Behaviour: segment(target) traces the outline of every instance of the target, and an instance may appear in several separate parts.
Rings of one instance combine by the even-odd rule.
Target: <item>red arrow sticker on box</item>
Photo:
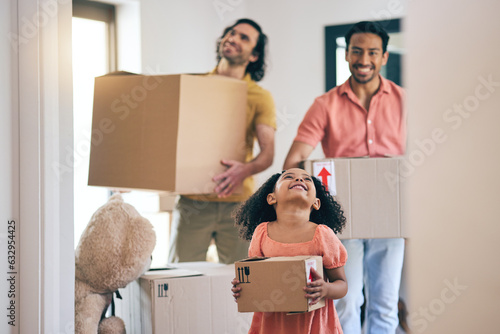
[[[331,174],[324,166],[318,174],[318,175],[321,179],[321,180],[328,190],[328,176],[332,175]]]
[[[316,270],[317,270],[316,265],[316,260],[314,259],[309,259],[305,261],[306,271],[307,283],[311,283],[313,281],[313,277],[311,272],[311,268],[313,268]]]
[[[313,163],[313,175],[320,179],[332,196],[336,196],[336,195],[335,168],[333,161],[319,161]]]
[[[306,271],[307,283],[311,283],[313,280],[312,271],[311,273],[311,268],[313,268],[316,270],[317,270],[316,265],[316,260],[314,259],[307,259],[305,263]],[[312,299],[310,298],[308,300],[310,303]]]

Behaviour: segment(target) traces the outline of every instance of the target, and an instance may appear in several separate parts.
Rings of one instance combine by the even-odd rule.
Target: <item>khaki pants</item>
[[[169,262],[182,262],[205,261],[208,248],[213,238],[217,248],[219,262],[228,264],[248,257],[248,250],[249,242],[245,241],[238,236],[238,229],[234,224],[234,220],[231,215],[234,209],[241,204],[238,202],[218,202],[198,201],[192,200],[181,195],[172,214],[172,223],[170,243]]]

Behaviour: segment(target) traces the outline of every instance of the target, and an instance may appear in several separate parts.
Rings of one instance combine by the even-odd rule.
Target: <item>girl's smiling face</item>
[[[285,171],[283,173],[276,182],[275,188],[273,193],[269,194],[267,199],[269,204],[273,205],[283,200],[289,199],[292,200],[304,200],[309,204],[311,208],[319,209],[319,199],[316,198],[316,189],[312,178],[305,170],[297,168],[293,168]]]

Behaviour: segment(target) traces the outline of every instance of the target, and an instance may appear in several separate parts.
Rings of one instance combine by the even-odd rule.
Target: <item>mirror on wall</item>
[[[345,60],[345,55],[346,45],[344,36],[350,28],[355,22],[350,24],[330,26],[325,27],[325,55],[326,83],[325,90],[327,91],[336,86],[346,81],[350,74],[347,62]],[[388,63],[382,68],[381,73],[384,77],[403,87],[401,74],[402,62],[402,58],[404,53],[403,36],[400,27],[401,19],[392,19],[394,20],[378,21],[386,30],[390,36],[388,46],[389,56]]]

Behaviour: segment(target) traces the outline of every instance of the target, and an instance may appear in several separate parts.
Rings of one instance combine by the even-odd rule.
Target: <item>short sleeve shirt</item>
[[[325,157],[361,157],[365,156],[378,157],[403,155],[406,147],[406,118],[404,108],[404,90],[393,82],[380,76],[381,82],[380,87],[376,94],[372,97],[368,111],[363,107],[351,87],[349,79],[343,84],[334,88],[315,99],[299,127],[295,141],[303,142],[314,147],[321,141]]]
[[[251,77],[248,72],[243,79],[247,84],[246,136],[245,144],[246,156],[246,162],[251,161],[254,157],[254,144],[256,140],[256,126],[260,124],[267,125],[276,130],[276,114],[274,101],[270,92],[258,85]],[[253,177],[247,177],[243,183],[243,189],[241,194],[233,195],[223,198],[218,198],[214,196],[210,197],[199,195],[190,195],[189,198],[196,200],[207,201],[230,202],[240,202],[248,199],[255,189],[255,183]],[[215,69],[207,75],[216,75],[216,69]]]

